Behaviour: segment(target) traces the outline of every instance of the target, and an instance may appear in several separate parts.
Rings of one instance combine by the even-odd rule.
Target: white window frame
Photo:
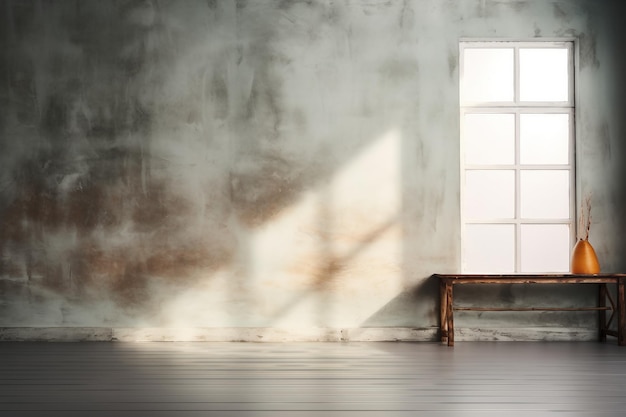
[[[511,224],[515,226],[515,264],[513,273],[522,273],[521,244],[521,226],[528,224],[560,224],[569,226],[570,234],[569,255],[576,240],[576,224],[575,139],[575,67],[574,62],[575,43],[573,39],[520,41],[508,40],[468,40],[462,39],[459,44],[460,70],[461,78],[464,68],[464,50],[472,48],[499,48],[514,49],[514,99],[509,102],[464,102],[461,95],[460,107],[461,147],[460,151],[461,193],[461,272],[466,272],[464,256],[465,229],[467,224]],[[520,101],[520,79],[519,50],[525,48],[568,48],[568,101],[558,102],[544,101],[538,102]],[[471,113],[490,114],[515,114],[515,163],[508,165],[470,165],[465,163],[464,116]],[[520,163],[520,114],[548,114],[550,113],[569,114],[569,164],[551,165],[544,164],[530,165]],[[513,170],[515,174],[515,211],[513,219],[466,219],[464,207],[465,175],[468,170]],[[521,170],[569,170],[570,188],[569,219],[521,219],[520,174]],[[460,82],[460,92],[462,96],[462,86]],[[557,271],[542,271],[546,273]]]

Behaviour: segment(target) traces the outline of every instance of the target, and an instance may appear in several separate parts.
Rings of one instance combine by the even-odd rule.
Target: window
[[[573,42],[460,42],[461,141],[462,269],[464,273],[544,273],[569,271],[570,253],[575,237],[574,138]]]

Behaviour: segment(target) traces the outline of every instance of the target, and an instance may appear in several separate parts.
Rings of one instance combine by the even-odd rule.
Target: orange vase
[[[600,271],[600,266],[594,249],[587,239],[579,239],[573,249],[571,267],[571,272],[575,274],[598,274]]]

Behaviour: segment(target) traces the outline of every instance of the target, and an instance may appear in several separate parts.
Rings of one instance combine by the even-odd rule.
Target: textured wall
[[[326,1],[233,0],[71,1],[0,0],[0,326],[381,327],[389,326],[436,327],[438,289],[429,277],[433,272],[457,272],[459,265],[458,40],[463,37],[524,39],[566,37],[579,39],[580,54],[578,138],[580,193],[593,190],[594,224],[591,237],[603,264],[612,271],[623,268],[626,193],[622,184],[625,162],[623,31],[615,18],[624,7],[613,1],[378,0]],[[493,321],[584,325],[595,324],[593,316],[499,316]],[[545,293],[504,287],[490,295],[503,300],[519,297],[546,298]],[[571,303],[591,295],[573,291],[557,302]]]

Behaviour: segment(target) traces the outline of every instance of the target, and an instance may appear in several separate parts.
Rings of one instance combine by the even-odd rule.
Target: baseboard
[[[382,328],[345,328],[341,329],[329,328],[284,329],[276,328],[117,328],[95,327],[0,327],[0,341],[75,342],[227,342],[375,342],[392,341],[415,342],[435,342],[439,340],[439,329],[435,327],[423,328],[386,327]],[[455,341],[597,341],[598,333],[597,329],[581,328],[555,328],[539,327],[537,328],[497,328],[489,329],[467,328],[456,328],[455,333]]]
[[[80,342],[92,341],[111,342],[176,342],[180,341],[193,342],[336,342],[359,341],[402,341],[421,342],[438,340],[438,328],[347,328],[341,329],[325,328],[286,329],[274,328],[127,328],[75,327],[5,327],[0,329],[0,341]]]
[[[83,342],[90,341],[95,342],[112,340],[113,329],[104,327],[2,327],[0,330],[0,341],[4,342],[8,341],[29,342]]]

